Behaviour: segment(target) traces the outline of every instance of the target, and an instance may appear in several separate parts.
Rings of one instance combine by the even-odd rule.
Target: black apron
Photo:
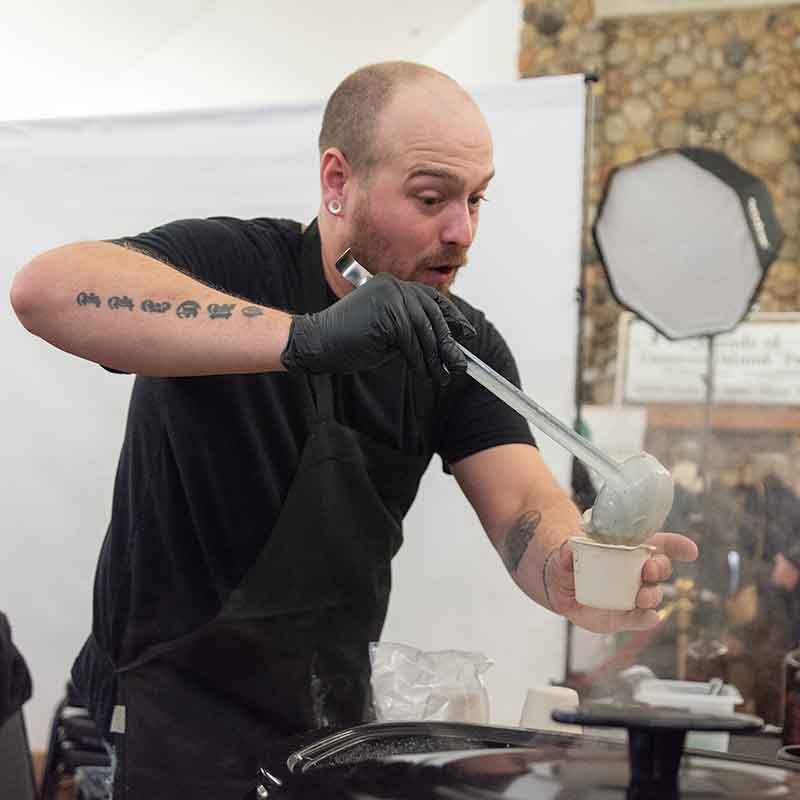
[[[254,786],[259,757],[269,740],[320,727],[355,724],[372,718],[368,643],[379,639],[386,612],[391,581],[390,563],[402,540],[402,519],[412,502],[430,455],[409,455],[375,442],[334,420],[331,376],[292,376],[294,398],[302,405],[309,429],[299,466],[275,527],[251,568],[213,621],[182,639],[153,648],[135,662],[118,671],[118,706],[124,706],[124,734],[113,737],[118,756],[114,800],[171,800],[183,793],[194,800],[238,800]],[[305,233],[301,269],[300,309],[314,311],[329,305],[315,224]]]

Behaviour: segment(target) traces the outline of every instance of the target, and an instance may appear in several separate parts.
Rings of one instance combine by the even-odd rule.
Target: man
[[[359,69],[337,88],[327,106],[320,135],[321,212],[308,228],[282,220],[195,220],[176,222],[127,240],[71,244],[37,257],[19,273],[11,297],[23,325],[57,346],[115,370],[137,373],[109,528],[97,571],[94,630],[73,671],[103,729],[113,732],[120,759],[116,797],[173,797],[177,786],[197,797],[236,797],[249,785],[265,738],[328,725],[355,723],[369,716],[368,642],[380,636],[389,592],[391,559],[402,539],[402,521],[434,451],[451,470],[516,582],[531,598],[589,628],[602,631],[653,626],[672,557],[694,559],[697,550],[688,538],[659,534],[660,553],[646,565],[637,610],[624,615],[576,605],[568,537],[578,531],[579,515],[543,464],[524,421],[464,375],[465,362],[452,337],[466,338],[480,357],[518,383],[516,368],[504,341],[481,313],[448,292],[476,233],[480,205],[493,174],[492,142],[485,121],[472,99],[448,77],[419,65],[395,62]],[[356,291],[335,271],[335,260],[347,248],[377,276]]]

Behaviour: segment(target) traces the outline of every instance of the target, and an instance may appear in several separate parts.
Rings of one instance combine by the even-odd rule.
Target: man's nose
[[[470,246],[474,237],[475,227],[469,207],[454,206],[448,215],[444,226],[441,233],[442,243],[466,248]]]

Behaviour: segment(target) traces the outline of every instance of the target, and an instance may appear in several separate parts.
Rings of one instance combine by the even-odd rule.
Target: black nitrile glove
[[[414,370],[442,384],[447,383],[451,373],[464,372],[467,361],[452,337],[466,338],[475,334],[475,330],[455,305],[437,290],[424,284],[399,280],[388,273],[381,273],[321,312],[294,316],[286,347],[280,359],[287,369],[316,373],[352,373],[377,367],[399,350]]]

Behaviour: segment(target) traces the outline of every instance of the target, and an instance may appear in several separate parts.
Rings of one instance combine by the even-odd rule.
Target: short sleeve
[[[449,466],[464,458],[495,446],[520,443],[537,446],[528,422],[516,412],[467,375],[462,375],[454,380],[445,400],[437,451],[442,459],[445,470],[449,472]],[[516,386],[521,386],[519,373],[511,351],[502,336],[484,315],[458,299],[453,299],[477,329],[477,336],[466,344],[479,358]]]
[[[110,239],[110,243],[131,249],[162,262],[212,288],[249,302],[279,308],[287,308],[287,266],[296,260],[302,237],[302,225],[289,220],[263,218],[248,220],[226,217],[213,217],[206,219],[184,219],[170,222],[137,235]],[[109,372],[120,373],[112,368],[104,367]]]
[[[175,268],[211,287],[232,295],[270,306],[270,290],[276,271],[275,266],[291,258],[291,233],[300,231],[299,224],[283,220],[259,220],[245,221],[224,217],[214,217],[207,219],[187,219],[171,222],[134,236],[112,239],[111,242],[140,252]],[[284,293],[275,291],[276,296]]]

